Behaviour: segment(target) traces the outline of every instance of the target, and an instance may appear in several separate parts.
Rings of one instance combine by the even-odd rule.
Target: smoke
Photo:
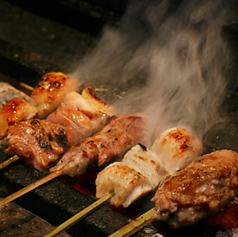
[[[115,101],[115,105],[122,113],[135,112],[146,114],[150,119],[150,134],[155,136],[163,130],[172,126],[180,126],[189,128],[201,137],[209,128],[222,119],[219,113],[219,107],[224,98],[228,82],[227,75],[231,61],[229,48],[222,34],[224,26],[228,24],[228,17],[229,13],[227,7],[219,0],[204,1],[192,0],[171,2],[167,0],[161,1],[137,1],[130,5],[126,13],[116,27],[105,29],[97,46],[83,60],[74,76],[80,80],[95,84],[108,85],[112,88],[127,88],[127,92],[122,99]]]

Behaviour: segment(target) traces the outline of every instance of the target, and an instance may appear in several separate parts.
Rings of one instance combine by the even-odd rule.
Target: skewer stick
[[[103,197],[93,203],[89,206],[78,213],[60,225],[51,232],[44,236],[45,237],[52,237],[56,235],[69,228],[76,223],[95,210],[101,206],[103,204],[109,200],[114,194],[112,193],[108,193]]]
[[[16,199],[21,196],[22,196],[27,193],[40,186],[57,177],[61,175],[61,171],[60,170],[58,171],[53,172],[39,180],[33,183],[18,191],[5,198],[1,200],[0,201],[0,207]]]
[[[31,86],[22,82],[20,82],[19,85],[21,87],[28,90],[30,92],[34,90],[35,89]]]
[[[16,155],[15,155],[11,157],[5,161],[0,164],[0,170],[4,168],[14,162],[20,159],[20,157]]]
[[[110,235],[109,237],[127,237],[135,233],[141,229],[144,226],[152,222],[152,218],[156,212],[156,210],[154,206],[153,208],[148,211],[142,215],[140,216],[135,220],[131,222],[117,231]]]

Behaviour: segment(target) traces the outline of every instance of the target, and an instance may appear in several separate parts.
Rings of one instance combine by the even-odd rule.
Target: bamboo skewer
[[[0,170],[6,167],[12,163],[18,160],[19,158],[20,160],[20,157],[16,155],[14,155],[14,156],[10,158],[4,162],[0,164]],[[29,85],[20,82],[19,85],[21,87],[24,89],[26,89],[29,93],[33,91],[35,89]],[[79,88],[83,83],[84,82],[79,82],[78,85]]]
[[[39,180],[33,183],[18,191],[1,200],[0,201],[0,207],[6,204],[31,191],[57,177],[61,175],[62,174],[60,170],[58,171],[53,172]]]
[[[21,83],[20,81],[19,86],[27,90],[29,93],[35,89],[31,86],[22,82]]]
[[[15,155],[13,156],[0,164],[0,170],[1,170],[12,163],[20,159],[21,158],[17,155]]]
[[[144,226],[152,222],[153,220],[152,218],[156,212],[155,206],[148,211],[140,216],[136,219],[123,227],[109,236],[110,237],[127,237],[135,233],[141,229]]]
[[[93,203],[89,206],[78,213],[60,225],[51,232],[44,236],[45,237],[52,237],[56,235],[69,228],[79,221],[92,212],[98,208],[103,204],[109,200],[114,194],[112,193],[108,193],[103,197]]]

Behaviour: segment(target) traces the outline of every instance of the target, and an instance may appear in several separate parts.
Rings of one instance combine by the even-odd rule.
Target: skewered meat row
[[[172,169],[167,170],[167,166],[163,166],[165,159],[171,162],[170,168],[174,165],[175,169],[182,168],[186,165],[202,151],[202,142],[198,139],[188,133],[185,129],[177,128],[171,128],[162,133],[156,140],[152,146],[151,151],[146,147],[140,144],[135,146],[126,153],[122,161],[123,162],[115,162],[111,164],[98,174],[96,181],[96,197],[100,198],[111,192],[115,193],[110,200],[110,203],[115,206],[119,206],[128,207],[133,202],[145,194],[155,189],[168,173],[172,173]]]
[[[112,158],[117,156],[121,156],[136,143],[140,141],[146,134],[146,127],[147,119],[139,115],[129,115],[119,118],[115,118],[111,120],[105,128],[90,138],[84,140],[80,145],[73,147],[66,153],[56,167],[52,168],[51,171],[55,171],[34,183],[30,185],[0,201],[0,206],[4,205],[17,198],[47,182],[52,179],[57,177],[61,175],[68,175],[73,176],[81,174],[86,171],[87,168],[92,165],[97,165],[101,166],[106,164]]]
[[[51,168],[51,171],[61,170],[61,174],[64,175],[74,176],[79,175],[83,173],[91,166],[104,166],[114,157],[120,157],[124,155],[124,153],[137,143],[143,139],[146,135],[147,118],[134,114],[136,115],[129,115],[121,117],[122,118],[117,117],[113,119],[100,131],[89,138],[87,138],[81,143],[77,146],[71,147],[69,151],[64,154],[62,158],[55,167]]]
[[[1,107],[0,112],[0,140],[6,135],[6,131],[10,122],[15,122],[32,119],[34,117],[46,118],[47,115],[55,110],[56,108],[62,101],[67,94],[72,91],[77,91],[78,87],[78,84],[76,80],[62,73],[58,72],[51,72],[43,75],[42,79],[34,89],[30,97],[27,102],[25,99],[16,97],[8,101]]]
[[[15,122],[10,123],[7,131],[7,135],[5,139],[7,142],[7,148],[5,152],[10,155],[17,154],[25,158],[27,163],[32,165],[36,168],[43,171],[49,167],[49,163],[57,160],[61,154],[65,152],[69,147],[77,144],[85,138],[95,132],[95,130],[100,130],[105,125],[112,114],[116,115],[117,111],[113,106],[110,106],[101,100],[92,92],[91,87],[87,86],[83,91],[82,95],[75,92],[68,93],[64,100],[58,108],[44,120],[35,119],[27,121]]]
[[[192,224],[207,216],[215,213],[225,207],[238,193],[238,155],[236,152],[228,150],[220,150],[198,157],[189,165],[185,169],[178,172],[163,183],[158,189],[152,200],[155,203],[156,213],[154,217],[155,220],[167,221],[172,227],[180,227],[186,225]]]

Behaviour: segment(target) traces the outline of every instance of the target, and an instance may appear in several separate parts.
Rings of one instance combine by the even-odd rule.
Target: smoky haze
[[[74,76],[80,80],[93,84],[98,81],[102,84],[109,85],[113,88],[127,88],[126,94],[114,104],[122,113],[135,112],[146,114],[150,119],[150,132],[152,141],[164,129],[175,126],[180,126],[188,128],[195,132],[200,137],[213,125],[223,119],[218,113],[218,109],[226,93],[226,87],[229,82],[226,75],[231,59],[229,48],[222,34],[223,27],[228,23],[228,14],[226,6],[222,5],[222,1],[191,1],[179,1],[175,4],[168,1],[136,1],[131,5],[116,27],[105,29],[97,46],[84,58]]]

